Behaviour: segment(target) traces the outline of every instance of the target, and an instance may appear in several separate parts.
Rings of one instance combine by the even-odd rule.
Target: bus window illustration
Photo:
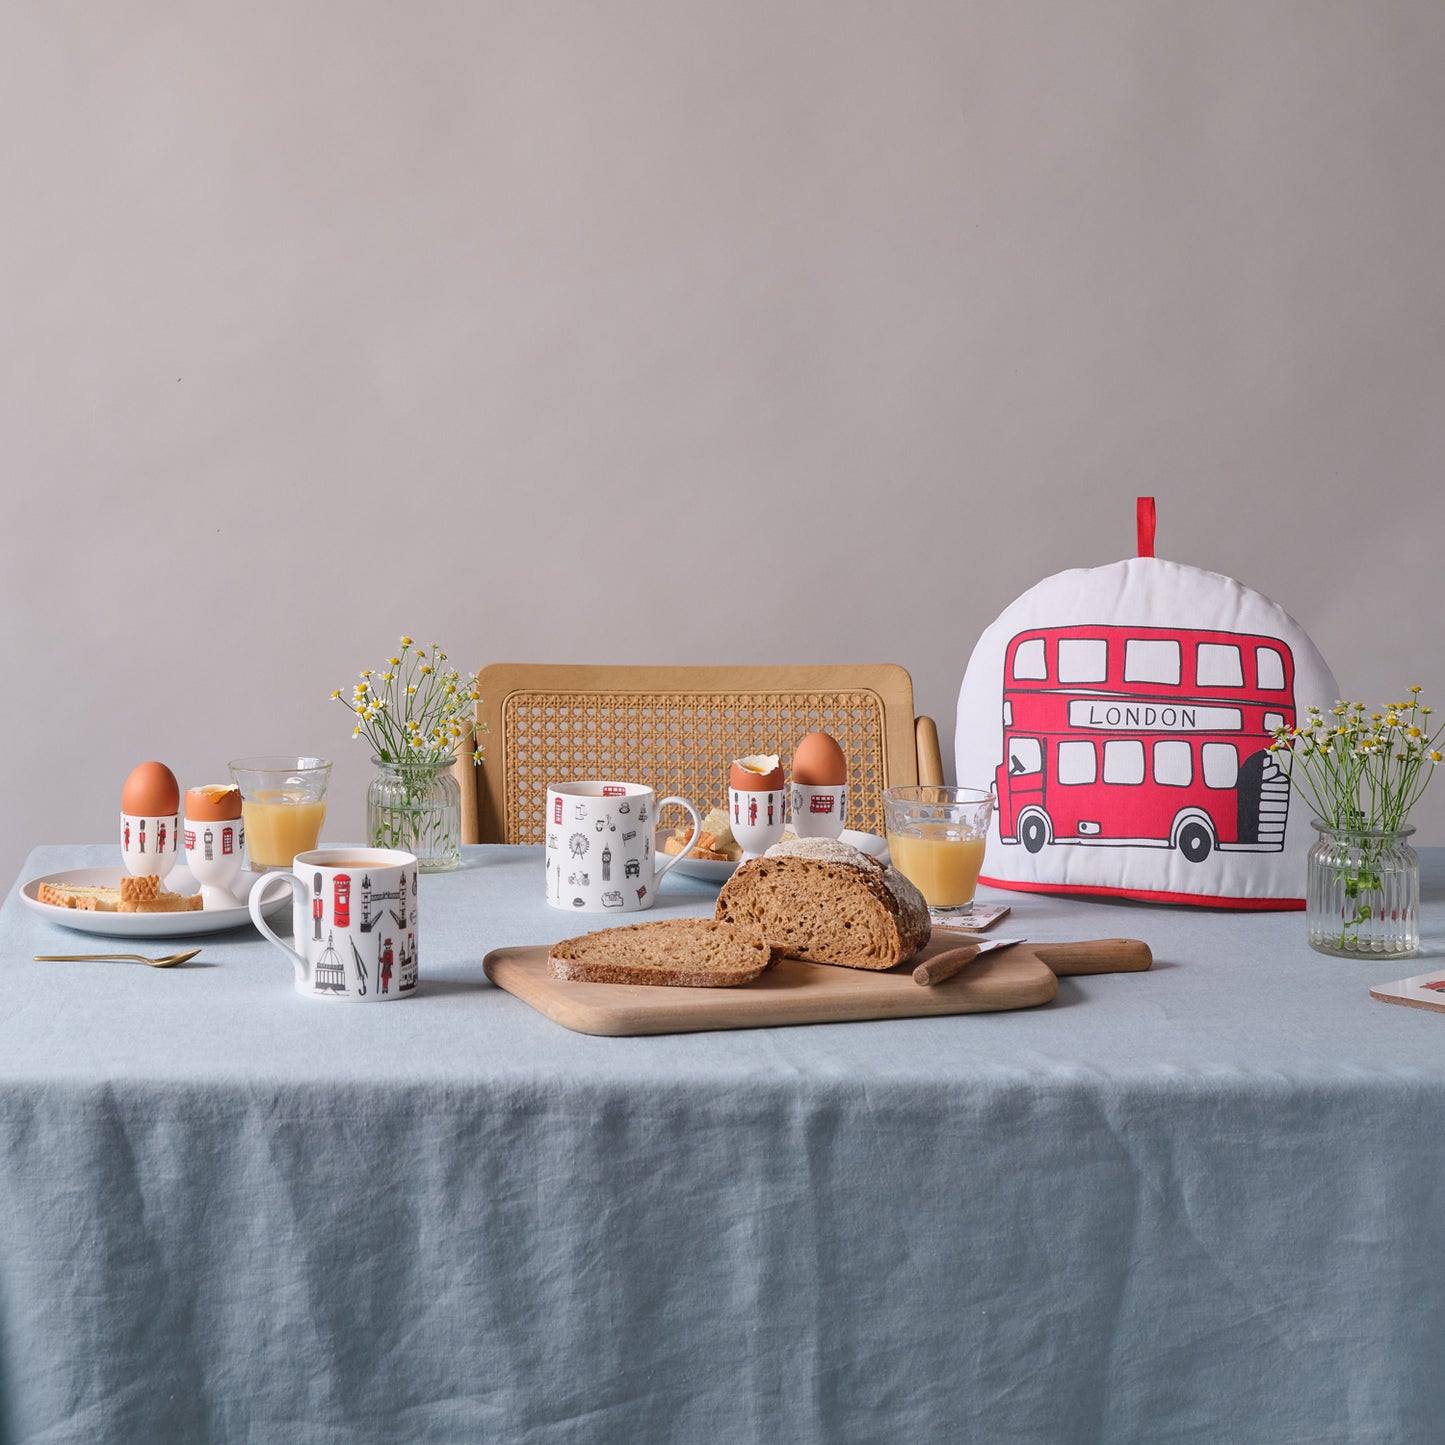
[[[1283,847],[1289,802],[1288,776],[1268,751],[1274,729],[1294,724],[1293,655],[1279,638],[1219,631],[1113,626],[1080,626],[1022,632],[1006,647],[1003,686],[1003,755],[996,773],[1000,839],[1035,854],[1050,845],[1174,848],[1190,862],[1201,862],[1215,851],[1278,851]]]

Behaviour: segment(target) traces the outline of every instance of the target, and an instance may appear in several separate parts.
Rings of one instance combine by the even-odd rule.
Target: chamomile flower
[[[408,768],[416,764],[448,764],[468,728],[483,734],[487,726],[475,718],[475,705],[481,696],[475,673],[464,679],[455,668],[440,670],[446,655],[437,645],[417,649],[411,636],[401,635],[399,652],[387,657],[383,670],[363,669],[348,696],[339,688],[330,695],[354,713],[353,737],[366,738],[379,760],[392,763],[405,758]],[[473,752],[477,765],[484,760],[479,748]]]
[[[1431,727],[1432,710],[1420,701],[1421,685],[1409,685],[1406,701],[1389,702],[1379,711],[1371,712],[1363,701],[1335,701],[1327,726],[1314,705],[1303,709],[1303,721],[1273,729],[1270,751],[1279,754],[1294,786],[1320,818],[1333,825],[1393,831],[1404,824],[1442,758],[1440,745],[1445,727]]]

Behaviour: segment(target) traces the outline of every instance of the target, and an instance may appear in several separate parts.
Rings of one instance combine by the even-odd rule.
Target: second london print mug
[[[650,909],[664,875],[694,844],[701,829],[700,815],[692,803],[675,795],[658,801],[652,788],[635,783],[591,781],[549,785],[546,796],[546,886],[549,905],[567,910],[624,913]],[[682,806],[691,817],[692,831],[685,849],[660,861],[655,857],[654,834],[658,809],[671,802]]]

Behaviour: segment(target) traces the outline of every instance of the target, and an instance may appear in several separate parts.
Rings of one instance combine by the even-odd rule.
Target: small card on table
[[[1445,1012],[1445,966],[1434,971],[1404,979],[1371,987],[1369,996],[1379,1001],[1434,1011]]]
[[[931,912],[930,916],[934,931],[954,932],[967,935],[984,931],[1011,912],[1011,904],[982,905],[976,904],[966,917],[956,917],[945,913]]]

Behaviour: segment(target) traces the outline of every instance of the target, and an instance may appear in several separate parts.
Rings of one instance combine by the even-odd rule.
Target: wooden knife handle
[[[1152,954],[1147,944],[1137,939],[1114,938],[1075,942],[1032,944],[1032,952],[1058,976],[1065,976],[1148,970],[1152,963]]]
[[[937,955],[916,967],[913,973],[914,982],[922,986],[928,986],[943,982],[957,974],[965,966],[978,956],[980,949],[978,943],[969,943],[948,950]]]

